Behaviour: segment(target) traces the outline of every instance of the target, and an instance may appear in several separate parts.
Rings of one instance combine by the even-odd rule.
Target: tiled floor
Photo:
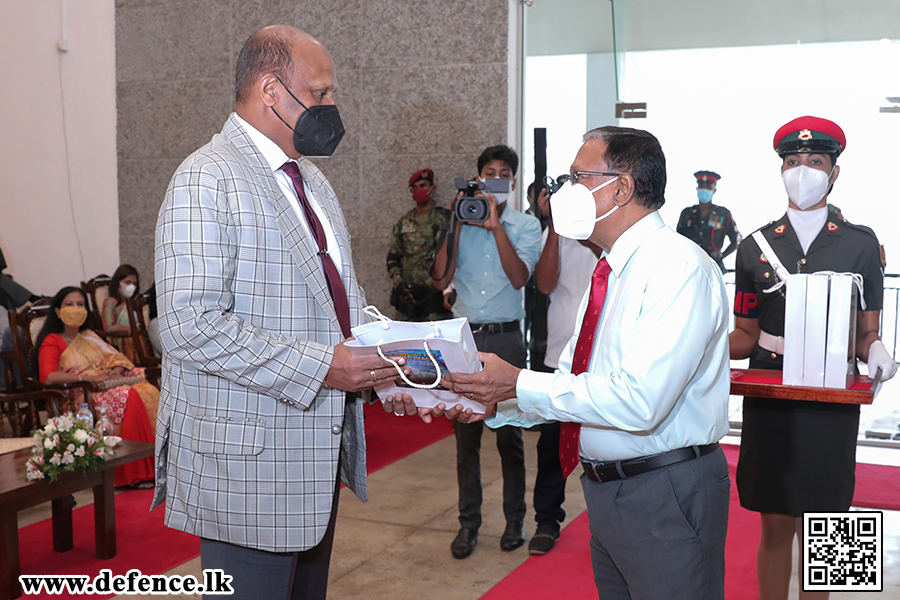
[[[499,459],[492,440],[485,438],[483,455],[484,519],[477,548],[470,558],[459,561],[450,556],[449,545],[458,527],[456,506],[455,447],[452,436],[377,472],[370,477],[370,501],[362,505],[346,488],[342,493],[330,579],[329,600],[366,598],[400,600],[475,600],[528,558],[526,547],[507,553],[499,549],[499,538],[504,526],[501,505],[501,481]],[[884,511],[884,590],[881,594],[840,592],[830,595],[833,600],[871,600],[875,598],[900,598],[900,512]],[[577,516],[585,507],[577,477],[569,477],[565,507],[570,518]],[[900,450],[860,448],[859,459],[868,462],[900,464]],[[49,504],[20,514],[20,527],[49,515]],[[199,558],[167,573],[200,576]],[[537,433],[526,432],[527,465],[534,465]],[[529,537],[534,531],[533,513],[529,513],[527,524]],[[89,492],[78,497],[79,506],[92,500]],[[797,579],[795,575],[791,598],[797,598]],[[533,483],[533,469],[529,469],[529,481]],[[172,598],[198,598],[194,596],[168,596]]]

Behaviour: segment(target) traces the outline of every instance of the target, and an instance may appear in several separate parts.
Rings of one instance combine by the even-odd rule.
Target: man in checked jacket
[[[240,53],[236,73],[236,108],[221,132],[177,167],[160,211],[156,235],[156,270],[163,363],[162,393],[156,440],[157,474],[154,507],[166,501],[166,525],[201,537],[202,566],[231,576],[236,598],[325,598],[340,482],[344,483],[364,502],[367,497],[362,401],[353,394],[397,377],[393,367],[377,358],[355,359],[343,344],[351,327],[362,323],[365,298],[354,271],[348,227],[332,188],[321,172],[301,155],[330,156],[344,132],[334,103],[335,75],[331,56],[317,40],[290,26],[272,26],[253,34]]]

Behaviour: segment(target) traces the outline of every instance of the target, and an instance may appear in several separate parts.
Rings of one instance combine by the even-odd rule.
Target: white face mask
[[[828,191],[831,173],[829,173],[803,165],[783,171],[782,176],[785,189],[791,201],[801,210],[805,210],[821,201]]]
[[[133,284],[127,284],[120,287],[120,292],[123,297],[130,298],[133,296],[136,290],[136,286]]]
[[[593,189],[589,189],[580,183],[574,184],[570,181],[551,196],[550,203],[554,229],[561,236],[576,240],[587,240],[593,232],[596,223],[606,218],[618,209],[617,205],[600,217],[596,217],[596,204],[592,194],[617,180],[617,176]]]

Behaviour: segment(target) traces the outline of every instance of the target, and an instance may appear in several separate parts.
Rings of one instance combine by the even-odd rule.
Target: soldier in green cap
[[[431,272],[438,240],[445,223],[449,223],[451,212],[445,208],[434,205],[433,195],[435,190],[433,170],[427,168],[415,172],[409,179],[409,189],[416,206],[401,217],[392,230],[387,261],[387,268],[393,284],[391,303],[405,320],[416,321],[431,321],[452,318],[452,314],[444,305],[442,292],[434,287]]]
[[[676,230],[696,243],[716,262],[723,274],[725,270],[723,259],[736,250],[742,239],[729,210],[723,206],[716,205],[711,202],[721,176],[713,171],[702,170],[694,173],[697,183],[698,204],[685,208],[681,213]],[[728,248],[723,248],[726,236],[729,240]]]

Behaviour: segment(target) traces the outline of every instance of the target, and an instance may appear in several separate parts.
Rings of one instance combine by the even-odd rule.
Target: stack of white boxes
[[[787,279],[784,342],[783,384],[813,387],[842,388],[848,387],[848,377],[854,374],[855,357],[857,290],[852,274],[819,273],[790,275]]]

